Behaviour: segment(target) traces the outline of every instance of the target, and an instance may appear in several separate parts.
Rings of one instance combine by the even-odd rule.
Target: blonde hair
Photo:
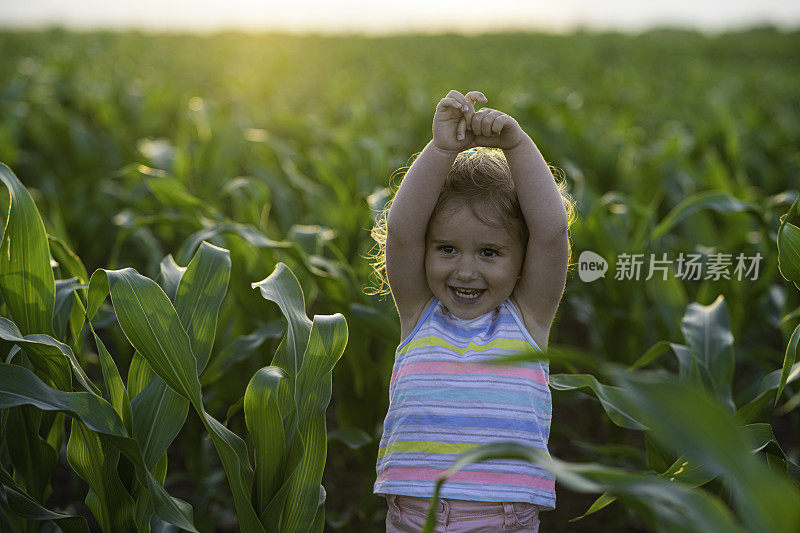
[[[528,239],[528,229],[523,216],[508,165],[502,150],[480,147],[459,153],[443,184],[440,194],[429,221],[439,212],[454,201],[464,201],[480,221],[488,225],[503,229],[513,235],[516,231],[525,247]],[[386,272],[386,224],[388,212],[398,187],[394,187],[392,197],[377,214],[370,234],[376,243],[365,257],[371,261],[372,273],[371,278],[376,284],[364,288],[366,295],[386,295],[391,293]],[[570,226],[575,217],[575,202],[567,192],[563,172],[556,167],[550,166],[562,197]],[[404,175],[407,167],[393,174],[392,178]]]

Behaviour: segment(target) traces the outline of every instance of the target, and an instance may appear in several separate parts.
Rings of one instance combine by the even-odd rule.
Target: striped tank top
[[[498,356],[539,348],[526,329],[514,305],[507,299],[497,308],[475,319],[465,320],[452,316],[440,300],[434,299],[425,311],[412,332],[398,347],[389,388],[390,401],[378,453],[374,493],[427,497],[433,496],[437,477],[449,468],[458,455],[478,446],[498,441],[512,441],[547,452],[551,415],[551,397],[549,387],[549,366],[547,361],[525,362],[515,365],[490,365],[485,362]],[[468,465],[450,477],[441,487],[441,498],[496,502],[523,502],[538,505],[541,510],[555,509],[555,475],[523,460],[496,459]]]

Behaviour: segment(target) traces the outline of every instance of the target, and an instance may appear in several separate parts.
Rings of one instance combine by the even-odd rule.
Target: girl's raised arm
[[[433,139],[416,159],[407,172],[391,205],[387,219],[386,258],[386,271],[391,291],[400,316],[401,324],[401,335],[403,339],[409,334],[432,296],[426,277],[425,264],[426,230],[444,182],[459,152],[469,145],[473,135],[465,133],[466,125],[465,117],[474,114],[474,102],[486,100],[482,94],[474,91],[463,95],[457,91],[451,91],[438,103],[433,122]]]
[[[514,301],[520,308],[527,327],[540,348],[546,349],[549,332],[565,287],[569,251],[568,234],[568,218],[562,197],[549,168],[533,141],[524,132],[521,141],[513,147],[504,151],[515,186],[521,210],[529,230],[529,237],[522,271],[513,293]]]

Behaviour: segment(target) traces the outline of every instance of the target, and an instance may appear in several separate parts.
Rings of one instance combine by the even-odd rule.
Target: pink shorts
[[[539,508],[532,504],[471,501],[452,499],[439,499],[436,514],[437,520],[436,533],[493,533],[500,532],[539,533]],[[423,528],[429,505],[429,499],[416,497],[393,495],[385,495],[389,507],[386,520],[386,533],[419,533]]]

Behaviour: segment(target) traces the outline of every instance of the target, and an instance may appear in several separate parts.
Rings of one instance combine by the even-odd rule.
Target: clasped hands
[[[433,121],[433,144],[442,151],[457,153],[475,147],[493,147],[509,150],[514,148],[527,136],[514,118],[498,110],[484,107],[476,111],[474,107],[476,103],[484,104],[489,101],[481,91],[470,91],[465,95],[453,89],[437,105]]]

